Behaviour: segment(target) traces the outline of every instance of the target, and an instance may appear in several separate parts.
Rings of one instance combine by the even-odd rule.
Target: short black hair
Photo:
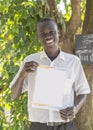
[[[38,22],[42,23],[40,22],[50,21],[54,21],[52,18],[46,17],[42,19]]]
[[[47,22],[51,21],[55,23],[57,26],[57,24],[52,18],[46,17],[42,19],[38,22],[38,24],[43,22]]]

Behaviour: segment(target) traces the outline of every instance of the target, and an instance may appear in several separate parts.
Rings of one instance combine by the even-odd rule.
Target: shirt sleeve
[[[81,94],[86,94],[90,93],[90,88],[87,80],[85,74],[80,60],[78,58],[78,61],[75,67],[75,80],[74,89],[76,93],[76,97],[77,96]]]
[[[12,81],[10,82],[9,87],[10,88],[12,88],[19,76],[24,66],[25,62],[23,61],[19,69],[19,70]],[[27,85],[28,87],[28,81],[26,77],[24,80],[24,81],[22,89],[22,93],[27,91],[28,90]]]

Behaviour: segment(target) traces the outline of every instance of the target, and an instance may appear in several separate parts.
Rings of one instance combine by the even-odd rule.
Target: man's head
[[[41,20],[40,20],[37,26],[37,30],[38,36],[45,50],[46,49],[50,47],[58,47],[59,37],[59,33],[57,25],[54,20],[53,20],[49,18],[45,18]]]

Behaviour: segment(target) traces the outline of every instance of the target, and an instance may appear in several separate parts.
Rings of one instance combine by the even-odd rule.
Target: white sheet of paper
[[[47,109],[59,110],[61,108],[62,104],[62,100],[64,92],[64,88],[66,81],[67,73],[64,71],[59,70],[51,67],[38,67],[36,74],[35,81],[35,87],[33,97],[32,103],[32,107]]]

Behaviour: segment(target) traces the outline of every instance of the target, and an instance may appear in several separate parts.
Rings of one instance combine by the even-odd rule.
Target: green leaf
[[[3,130],[3,126],[0,126],[0,130]]]
[[[11,96],[9,96],[7,95],[6,99],[6,103],[10,103],[11,101]]]
[[[15,36],[13,39],[14,43],[18,43],[20,39],[20,37],[19,36]]]
[[[0,105],[0,111],[3,112],[4,112],[4,110]]]
[[[40,19],[41,18],[43,17],[43,13],[41,9],[39,12]]]

